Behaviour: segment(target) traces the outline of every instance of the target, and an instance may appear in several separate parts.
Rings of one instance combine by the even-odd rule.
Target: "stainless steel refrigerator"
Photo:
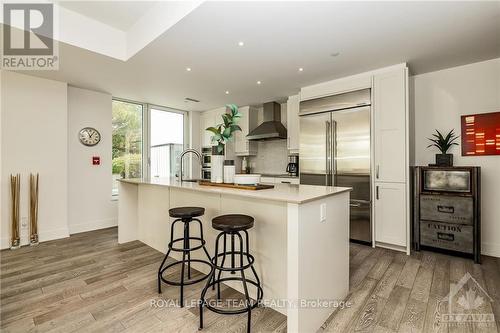
[[[300,102],[300,163],[300,184],[345,186],[352,187],[350,203],[350,237],[352,241],[372,244],[370,173],[370,146],[371,136],[370,132],[371,94],[370,88],[357,91]]]

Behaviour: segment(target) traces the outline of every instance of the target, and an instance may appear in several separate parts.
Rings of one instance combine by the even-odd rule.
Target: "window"
[[[185,113],[181,111],[175,111],[168,109],[156,107],[150,107],[150,173],[151,177],[174,177],[179,174],[180,166],[180,160],[179,158],[184,146],[185,126]]]
[[[187,112],[135,102],[118,99],[113,99],[112,106],[112,171],[113,177],[112,196],[118,196],[118,179],[123,178],[158,177],[174,177],[179,174],[180,166],[180,156],[186,140],[186,134]],[[184,170],[188,170],[188,164]],[[191,161],[186,159],[187,164]]]
[[[143,173],[143,117],[144,105],[142,104],[119,100],[114,99],[112,103],[112,170],[113,180],[112,195],[118,195],[118,184],[117,179],[124,178],[135,178],[142,177]]]

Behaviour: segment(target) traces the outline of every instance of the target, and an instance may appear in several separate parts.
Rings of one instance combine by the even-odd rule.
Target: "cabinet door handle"
[[[378,201],[379,197],[379,186],[376,186],[376,198]]]
[[[380,169],[378,164],[376,167],[376,179],[379,179],[379,169]]]
[[[282,184],[291,184],[291,182],[289,181],[281,181]]]

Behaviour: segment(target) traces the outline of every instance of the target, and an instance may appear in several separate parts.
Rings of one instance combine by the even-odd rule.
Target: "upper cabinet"
[[[404,183],[407,179],[407,134],[407,100],[406,95],[407,68],[399,68],[394,70],[373,75],[373,100],[374,120],[375,164],[375,182],[395,182]]]
[[[237,156],[242,156],[257,155],[257,142],[253,141],[249,141],[246,137],[250,131],[254,129],[257,125],[258,119],[258,111],[254,108],[249,106],[239,107],[239,111],[242,116],[238,123],[242,130],[235,132],[234,150]]]
[[[208,111],[205,112],[200,113],[200,128],[202,132],[201,135],[201,146],[203,147],[207,147],[211,146],[211,133],[205,130],[207,128],[214,125],[214,118],[212,114]]]
[[[200,114],[200,130],[202,131],[201,136],[201,147],[208,147],[212,145],[211,138],[213,134],[205,129],[209,127],[214,127],[218,124],[220,124],[223,122],[222,115],[227,112],[225,107],[221,107],[216,109],[205,111]]]
[[[289,154],[299,154],[299,108],[300,104],[299,95],[293,95],[288,98],[287,103],[287,146]]]

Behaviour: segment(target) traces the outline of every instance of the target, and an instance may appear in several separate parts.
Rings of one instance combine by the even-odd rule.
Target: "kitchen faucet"
[[[200,162],[200,180],[201,178],[201,171],[202,165],[203,163],[201,154],[197,150],[190,148],[188,148],[181,153],[180,158],[180,180],[181,182],[184,181],[183,178],[183,158],[185,154],[191,153],[195,154],[198,158]],[[187,181],[193,182],[197,180],[195,179],[190,179],[188,180],[184,180]]]

